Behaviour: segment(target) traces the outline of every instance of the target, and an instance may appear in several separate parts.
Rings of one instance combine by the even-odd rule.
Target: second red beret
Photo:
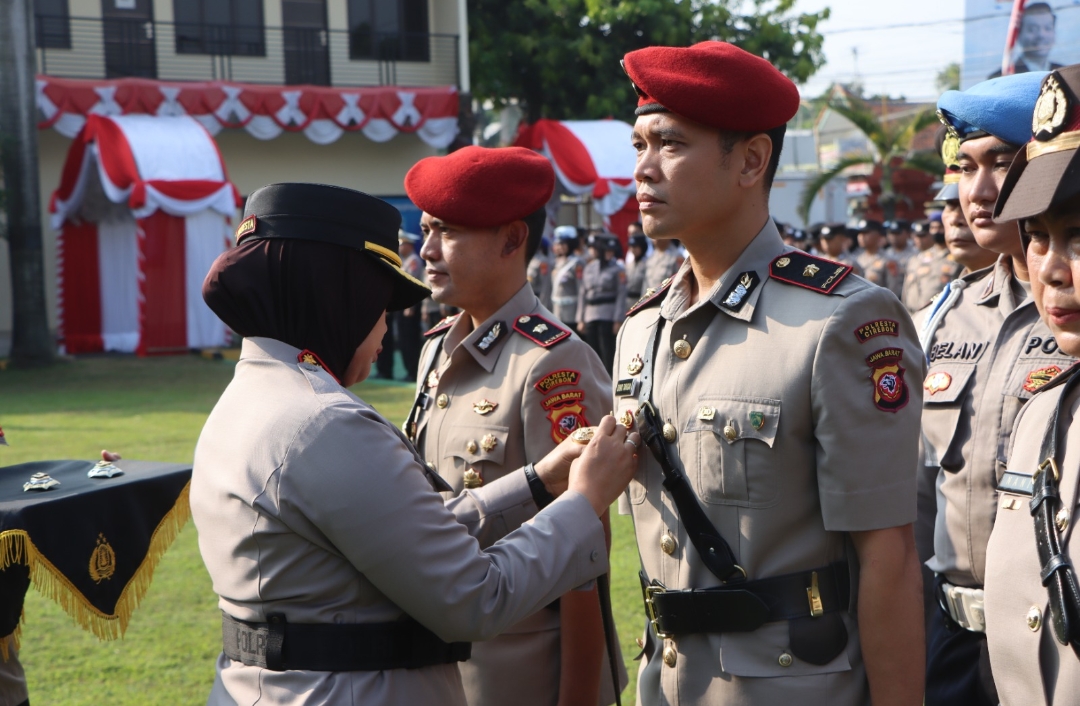
[[[625,54],[623,66],[639,94],[638,115],[665,109],[704,125],[725,131],[762,132],[786,124],[797,112],[801,101],[795,84],[766,60],[725,42],[707,41],[688,47],[648,47]]]
[[[441,157],[428,157],[415,164],[405,177],[405,189],[412,202],[423,211],[448,223],[470,227],[497,227],[526,217],[545,205],[554,191],[555,175],[549,160],[534,151],[519,147],[489,148],[468,146]]]

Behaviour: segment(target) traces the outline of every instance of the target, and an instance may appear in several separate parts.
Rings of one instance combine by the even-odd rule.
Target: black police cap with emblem
[[[402,269],[402,261],[397,250],[401,216],[398,210],[387,202],[364,193],[337,186],[300,183],[280,183],[262,187],[249,196],[245,206],[244,217],[236,231],[237,244],[254,239],[293,239],[323,242],[363,251],[394,274],[394,290],[387,310],[396,311],[413,306],[431,294],[428,287]]]

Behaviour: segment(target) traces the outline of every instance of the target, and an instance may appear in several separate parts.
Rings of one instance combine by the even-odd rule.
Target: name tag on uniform
[[[1031,475],[1006,471],[998,485],[998,491],[1031,496],[1033,493],[1033,478]]]
[[[431,403],[431,398],[427,393],[421,392],[418,396],[418,401],[420,409],[427,410]]]
[[[636,397],[640,388],[640,379],[624,379],[618,381],[615,390],[616,397]]]

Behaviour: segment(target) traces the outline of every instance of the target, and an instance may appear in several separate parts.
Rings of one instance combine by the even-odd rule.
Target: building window
[[[41,48],[71,49],[71,41],[68,4],[67,0],[34,0],[33,5],[35,19],[36,47]]]
[[[390,61],[430,61],[429,34],[427,0],[348,0],[350,39],[350,58]]]
[[[176,50],[177,54],[199,54],[253,56],[266,56],[262,0],[173,0]]]

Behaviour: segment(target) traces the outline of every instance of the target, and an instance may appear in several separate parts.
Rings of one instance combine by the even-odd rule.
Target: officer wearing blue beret
[[[951,282],[928,311],[919,337],[930,366],[924,382],[923,433],[924,451],[920,465],[920,531],[933,534],[931,555],[922,557],[934,573],[936,605],[927,607],[936,617],[928,621],[926,705],[999,703],[987,655],[983,593],[987,547],[995,516],[998,480],[1004,472],[1004,455],[1016,415],[1031,395],[1074,362],[1058,349],[1030,299],[1027,268],[1016,222],[995,223],[991,218],[1008,166],[1030,136],[1033,113],[1044,73],[1026,73],[987,80],[966,91],[948,91],[938,101],[939,114],[949,133],[942,150],[946,162],[960,166],[956,197],[978,245],[999,255],[996,263]]]

